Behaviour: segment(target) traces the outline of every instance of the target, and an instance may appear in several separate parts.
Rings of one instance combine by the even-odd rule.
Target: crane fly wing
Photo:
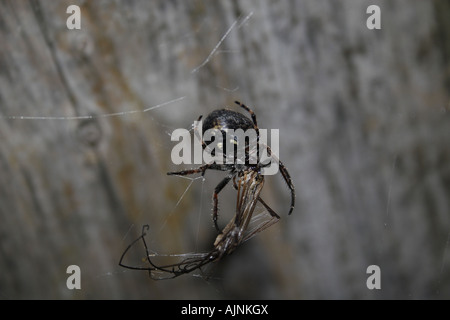
[[[277,222],[281,218],[260,198],[260,194],[264,185],[264,177],[253,170],[239,179],[237,187],[238,191],[238,197],[236,211],[236,217],[241,217],[242,221],[242,229],[243,233],[240,242],[240,244],[250,239],[258,233],[263,231]],[[258,211],[255,215],[255,210],[257,205],[259,201],[264,207],[261,211],[257,210]]]

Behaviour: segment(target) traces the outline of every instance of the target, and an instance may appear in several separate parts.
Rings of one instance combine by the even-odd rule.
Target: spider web
[[[175,127],[184,127],[191,130],[190,126],[197,117],[198,106],[194,106],[191,102],[195,100],[195,104],[199,99],[197,97],[193,99],[196,90],[203,92],[203,88],[197,88],[195,80],[201,77],[206,77],[212,83],[211,87],[219,89],[223,94],[223,96],[235,99],[241,94],[252,94],[250,93],[245,93],[240,89],[244,87],[239,83],[231,81],[223,81],[216,79],[209,79],[210,75],[210,69],[218,68],[218,58],[225,57],[228,55],[232,55],[239,56],[239,58],[244,60],[249,57],[244,57],[244,53],[236,49],[233,45],[242,39],[248,39],[242,35],[249,29],[253,27],[252,22],[255,17],[259,18],[261,12],[259,10],[255,16],[252,11],[250,12],[244,12],[238,17],[236,19],[234,14],[232,19],[229,15],[225,20],[226,22],[221,21],[216,24],[208,24],[206,16],[210,13],[203,15],[199,15],[200,18],[198,22],[196,21],[192,29],[186,28],[187,31],[175,35],[164,43],[160,42],[154,44],[155,46],[167,48],[166,53],[174,58],[162,61],[161,64],[170,67],[171,63],[187,65],[184,76],[180,78],[186,83],[170,83],[170,91],[169,91],[157,96],[157,98],[147,99],[149,97],[144,95],[142,101],[144,101],[145,106],[140,109],[136,108],[136,104],[131,105],[119,105],[111,106],[111,112],[106,112],[102,114],[91,115],[88,107],[84,108],[82,107],[76,110],[76,115],[66,115],[71,113],[63,114],[49,114],[45,112],[45,106],[42,106],[42,110],[38,111],[39,104],[36,104],[35,109],[32,111],[37,113],[28,113],[30,109],[24,113],[16,109],[13,113],[10,109],[7,113],[0,115],[0,125],[6,122],[15,124],[19,124],[16,128],[20,128],[21,125],[25,126],[31,123],[43,123],[51,125],[55,123],[77,123],[85,120],[100,119],[106,123],[110,123],[117,121],[142,118],[151,119],[151,123],[161,135],[167,138],[161,141],[153,142],[152,147],[158,149],[160,154],[170,154],[170,151],[174,144],[174,143],[170,141],[170,134]],[[215,186],[222,177],[223,179],[223,173],[219,172],[209,172],[203,177],[198,175],[194,176],[176,177],[169,177],[165,176],[164,179],[175,181],[172,183],[181,185],[180,189],[177,189],[176,194],[168,205],[168,210],[165,210],[164,214],[158,223],[153,224],[146,238],[148,242],[149,249],[153,250],[152,253],[153,257],[158,258],[178,259],[200,255],[209,250],[214,242],[214,238],[216,234],[212,223],[211,214],[212,205],[211,196]],[[293,221],[291,230],[296,233],[296,237],[291,239],[297,243],[292,245],[292,246],[301,257],[295,258],[295,268],[302,268],[307,271],[297,272],[305,278],[303,279],[310,278],[309,280],[302,283],[302,293],[309,292],[310,288],[312,293],[321,295],[320,291],[322,290],[326,293],[322,296],[326,296],[331,293],[323,288],[333,288],[339,291],[338,284],[342,284],[340,277],[345,278],[352,278],[356,277],[356,274],[364,274],[364,270],[356,269],[359,268],[358,261],[349,264],[351,271],[347,274],[338,274],[335,276],[328,277],[329,271],[335,271],[330,268],[323,268],[319,265],[333,265],[327,262],[334,262],[339,260],[334,260],[333,256],[342,253],[342,257],[352,253],[342,252],[338,252],[337,246],[333,247],[329,241],[333,239],[337,239],[336,235],[331,235],[326,232],[322,235],[319,233],[324,231],[338,232],[333,226],[326,230],[328,222],[331,226],[335,222],[343,222],[334,215],[328,215],[326,214],[320,215],[328,209],[327,204],[322,205],[321,201],[332,202],[330,199],[330,194],[326,194],[322,198],[322,194],[327,192],[327,188],[326,184],[320,181],[316,184],[311,184],[310,186],[306,186],[302,191],[302,196],[307,202],[311,202],[311,199],[319,204],[317,208],[309,204],[309,207],[314,209],[314,211],[310,211],[318,214],[308,220],[308,210],[303,211],[303,216],[302,220],[298,219],[297,222]],[[386,186],[387,187],[380,192],[382,194],[379,206],[380,206],[379,215],[380,227],[377,232],[376,236],[380,236],[381,240],[377,237],[376,239],[372,239],[375,244],[381,242],[385,244],[374,251],[372,244],[365,244],[368,251],[372,250],[374,255],[384,256],[385,252],[376,252],[376,250],[387,251],[387,249],[392,250],[392,257],[396,258],[398,253],[404,254],[405,250],[399,247],[408,247],[408,245],[403,245],[414,238],[414,233],[408,234],[408,232],[404,233],[395,234],[395,232],[399,232],[405,229],[397,227],[405,221],[403,217],[399,216],[405,212],[398,212],[399,190],[402,187],[396,182],[399,180],[400,176],[404,174],[405,166],[405,161],[404,157],[406,153],[402,150],[397,151],[397,149],[390,152],[384,146],[380,149],[381,153],[386,153],[389,158],[386,162],[389,162],[386,173],[386,185],[382,184],[382,187]],[[276,30],[283,40],[292,41],[295,45],[302,44],[299,48],[302,50],[301,54],[307,56],[313,56],[317,54],[317,50],[319,49],[313,46],[317,39],[323,39],[327,36],[326,30],[322,30],[324,33],[324,37],[322,38],[321,33],[315,29],[315,26],[321,26],[321,22],[320,17],[324,16],[320,8],[316,9],[320,13],[316,15],[317,20],[309,19],[308,15],[311,14],[314,19],[314,10],[308,13],[308,9],[314,8],[307,5],[301,4],[304,14],[298,16],[300,20],[295,22],[306,27],[304,30],[305,35],[302,35],[302,32],[290,34],[284,29],[284,21],[281,19],[276,19],[283,15],[278,15],[270,10],[265,6],[259,7],[255,5],[252,9],[257,10],[261,8],[264,10],[268,10],[274,16],[265,15],[262,20],[272,18],[276,23]],[[437,285],[430,290],[438,291],[440,290],[448,292],[448,273],[448,269],[450,265],[450,229],[447,233],[444,228],[445,237],[444,235],[437,239],[431,237],[429,238],[418,238],[426,240],[428,242],[438,242],[434,246],[435,250],[438,251],[436,261],[431,261],[420,265],[424,266],[435,271],[425,270],[426,273],[434,272],[434,274],[438,275]],[[100,281],[106,278],[114,282],[119,277],[130,279],[134,276],[135,273],[139,273],[137,277],[144,282],[147,276],[145,274],[129,270],[122,270],[116,266],[117,261],[111,261],[107,268],[102,267],[97,269],[96,278],[89,278],[83,277],[83,285],[85,289],[82,291],[89,291],[89,287],[97,287],[101,286]],[[124,231],[119,233],[116,238],[117,242],[113,245],[118,248],[116,258],[118,259],[120,255],[127,245],[129,244],[139,236],[143,224],[147,223],[146,217],[150,215],[151,208],[149,206],[148,210],[137,213],[140,215],[135,222],[130,222],[130,224],[122,227]],[[236,199],[236,191],[229,184],[221,193],[219,197],[219,218],[220,226],[223,227],[232,218],[235,209],[234,206]],[[208,39],[213,33],[209,32],[208,28],[216,28],[214,31],[220,30],[219,35],[215,36],[213,40],[209,42],[205,40],[207,50],[203,51],[199,51],[193,50],[192,53],[187,60],[179,51],[177,44],[183,42],[188,43],[191,37],[201,34],[202,38]],[[354,216],[345,216],[344,218],[357,220],[356,222],[352,221],[345,221],[344,227],[338,227],[341,229],[349,231],[354,237],[355,233],[352,228],[353,224],[358,224],[358,228],[355,229],[358,234],[356,234],[360,238],[343,237],[343,241],[352,242],[352,239],[365,240],[371,243],[371,239],[360,236],[359,232],[364,233],[369,226],[366,222],[367,222],[366,218],[361,218],[359,221],[355,214]],[[260,205],[258,205],[255,211],[251,227],[249,231],[253,230],[266,222],[270,218],[267,211]],[[281,86],[288,83],[294,86],[298,83],[290,80],[297,80],[300,78],[292,77],[293,72],[288,72],[287,68],[291,67],[291,65],[278,62],[284,59],[275,59],[277,60],[275,68],[285,75],[286,75],[286,81],[280,81]],[[331,171],[330,175],[332,179],[336,178],[336,180],[332,181],[330,189],[333,189],[331,194],[339,198],[339,188],[346,187],[351,191],[356,191],[352,181],[348,184],[344,182],[339,183],[338,176],[334,177]],[[300,60],[299,67],[301,69],[303,63],[307,63],[308,61],[312,61],[316,63],[314,70],[319,71],[319,75],[324,74],[327,69],[320,66],[323,62],[326,68],[327,63],[320,61],[320,56],[317,56],[316,59],[310,59]],[[195,273],[184,275],[183,278],[188,278],[190,280],[194,279],[196,283],[200,282],[205,283],[210,282],[202,280],[208,280],[211,278],[200,272],[199,273]],[[296,88],[294,91],[300,95],[305,95],[309,96],[307,102],[317,99],[317,104],[319,104],[324,101],[326,102],[326,99],[322,100],[321,95],[314,92],[299,92]],[[319,177],[312,176],[317,173],[317,168],[324,169],[321,167],[310,166],[312,174],[302,171],[306,176],[311,175],[305,179],[302,179],[302,183],[309,181],[313,181]],[[146,264],[141,260],[144,258],[145,252],[141,246],[136,246],[136,264]],[[165,243],[161,240],[165,234],[169,234],[174,239],[173,243],[177,243],[180,245],[174,246],[171,244]],[[171,220],[181,220],[185,224],[181,231],[173,226]],[[316,143],[321,141],[313,141],[311,142],[301,142],[299,145],[305,146],[307,143],[315,146],[305,149],[314,151],[310,153],[316,153]],[[206,110],[212,110],[220,107],[220,108],[225,106],[219,105],[208,104],[207,106],[200,106],[203,108],[202,112],[206,112]],[[268,88],[272,88],[280,79],[276,77],[270,80],[270,84],[266,87],[259,89],[264,92]],[[280,47],[280,51],[274,49],[272,45],[281,43],[277,41],[273,41],[270,45],[263,47],[276,52],[282,52],[286,47]],[[334,283],[328,284],[320,289],[315,290],[315,286],[320,287],[321,285],[313,282],[319,279],[323,284],[329,280],[338,282]],[[19,26],[14,30],[10,29],[12,36],[20,37],[23,35],[20,30],[23,26]],[[309,118],[308,121],[299,120],[299,125],[311,125],[310,129],[312,130],[314,125],[318,123],[317,119],[313,119],[312,124],[308,124]],[[411,256],[417,257],[412,252],[417,252],[423,249],[427,250],[431,247],[425,246],[423,247],[414,248],[408,251]],[[347,158],[343,157],[342,159],[331,157],[333,161],[330,162],[330,168],[325,168],[331,170],[334,164],[339,165],[341,160]],[[397,278],[396,270],[399,266],[393,263],[390,275],[391,279]],[[315,279],[316,275],[320,275],[320,271],[311,272],[310,274],[304,273],[315,268],[320,269],[325,272],[321,273],[326,277]],[[421,270],[415,270],[412,266],[400,266],[399,270],[403,267],[403,270],[408,270],[409,272],[416,271],[420,274]],[[304,36],[313,43],[310,44],[304,44],[304,39],[296,39],[297,36],[300,37]],[[391,129],[393,132],[397,130],[393,128],[389,128],[389,125],[397,123],[394,121],[385,123],[387,129]],[[294,113],[293,117],[300,117],[304,115],[308,116],[308,113],[300,114],[304,111],[300,111],[295,115]],[[306,163],[310,162],[314,162],[315,156],[305,155],[306,158],[313,159],[311,160],[306,160]],[[258,25],[263,27],[272,28],[268,24],[268,20],[263,22],[265,23]],[[289,275],[290,270],[288,266],[283,266],[284,272]],[[413,261],[409,258],[402,257],[400,260],[405,264],[405,260],[409,262]],[[307,261],[300,253],[306,253],[308,258],[310,258],[312,262]],[[355,246],[356,254],[360,257],[368,256],[357,252],[358,246]],[[411,145],[408,145],[409,137],[405,137],[405,144],[404,149]],[[408,118],[412,114],[406,109],[403,111]],[[320,113],[325,112],[320,107],[316,111],[320,118]],[[437,194],[440,192],[444,192],[447,190],[430,190]],[[135,81],[144,81],[143,77],[136,77]],[[174,23],[174,16],[170,16],[169,23]],[[81,264],[84,263],[89,264],[85,261],[75,261],[73,262]],[[413,198],[418,194],[412,193],[407,196]],[[322,252],[321,249],[327,250],[328,246],[333,248],[326,252]],[[315,75],[311,74],[311,82],[315,81]],[[149,285],[153,288],[158,287],[149,281]],[[421,118],[418,116],[411,116],[411,121],[417,118]],[[335,80],[340,78],[331,78],[329,82],[335,82]],[[185,283],[179,278],[177,278],[177,283]],[[300,224],[308,226],[301,229],[299,228]],[[364,76],[361,79],[361,85],[364,85]],[[397,241],[397,243],[390,245],[391,240]],[[241,264],[238,268],[244,268],[246,264]],[[187,212],[183,213],[184,207],[188,207]],[[300,70],[301,73],[305,72],[306,73],[311,71],[305,70]],[[385,109],[379,109],[379,113],[385,112]],[[386,137],[383,135],[375,136],[375,138]],[[312,233],[320,234],[319,236],[311,236]],[[419,126],[418,131],[423,130],[423,126]],[[291,296],[295,296],[299,291],[295,291]],[[130,36],[131,42],[137,39]],[[354,257],[342,259],[345,260],[352,260]],[[158,172],[157,174],[165,175],[165,172]],[[171,169],[180,170],[183,168],[177,168],[173,167]],[[317,105],[315,103],[311,103],[309,107],[313,106]],[[366,127],[370,127],[373,123],[368,123]],[[330,153],[321,153],[321,155],[330,155]],[[390,115],[395,118],[398,114],[393,114]],[[251,44],[248,48],[250,52],[252,49]],[[349,198],[357,196],[355,195],[348,195]],[[404,199],[408,202],[415,199]],[[378,48],[386,48],[383,44]],[[227,68],[227,64],[219,67]],[[395,145],[395,143],[388,143],[390,146]],[[353,248],[347,245],[343,248]],[[84,250],[84,248],[77,248],[76,250]],[[349,57],[352,53],[350,50],[348,53]],[[287,90],[282,94],[289,94]],[[364,159],[357,159],[360,160],[365,164]],[[301,205],[305,205],[305,208],[308,209],[308,205],[300,204]],[[406,216],[410,216],[409,212],[406,212]],[[304,233],[297,233],[300,229]],[[100,256],[103,252],[96,252]],[[423,148],[424,152],[426,154],[427,149]],[[134,157],[134,154],[130,154],[129,157]],[[405,125],[403,122],[399,121],[398,123]],[[349,175],[349,177],[354,178],[354,175]],[[280,256],[285,256],[284,251]],[[307,20],[306,24],[301,20]],[[255,40],[256,38],[249,37],[250,39]],[[370,73],[370,69],[367,69],[367,73]],[[325,86],[323,90],[330,88]],[[264,97],[266,97],[272,93],[270,92]],[[345,113],[341,117],[346,118]],[[313,136],[309,136],[305,139],[309,139]],[[396,252],[396,250],[402,250],[402,252]],[[434,292],[430,296],[435,297]],[[391,297],[388,292],[387,298]],[[331,27],[333,22],[329,21]],[[286,108],[282,110],[293,110]],[[430,179],[434,179],[436,177],[429,177]],[[258,32],[261,30],[251,30]],[[4,42],[8,45],[8,40]],[[342,141],[337,138],[337,142]],[[373,193],[378,193],[375,189]],[[346,213],[341,210],[341,214]],[[441,221],[449,221],[442,219],[441,217]],[[322,207],[326,210],[321,211]],[[101,33],[106,30],[100,30]],[[361,54],[361,58],[364,56],[364,54]],[[330,68],[330,70],[339,70]],[[341,270],[338,272],[347,272]],[[140,17],[131,17],[134,18],[142,18]],[[261,34],[266,35],[263,31]],[[355,211],[359,208],[356,206]],[[129,49],[133,49],[132,45]],[[298,54],[298,50],[294,51]],[[360,62],[364,62],[362,58]],[[195,60],[195,64],[191,62]],[[253,75],[257,74],[261,73],[253,73]],[[447,106],[444,110],[448,110]],[[423,155],[419,151],[418,154]],[[323,163],[327,163],[325,159]],[[336,185],[332,185],[335,181]],[[165,196],[161,194],[161,198]],[[354,203],[358,203],[357,199]],[[341,204],[337,203],[337,207]],[[377,207],[375,203],[373,207]],[[412,219],[406,221],[414,221]],[[311,278],[307,276],[311,274]],[[356,284],[353,280],[352,284]],[[335,21],[338,21],[337,16]],[[375,170],[378,167],[374,166]],[[143,184],[144,188],[147,185]],[[269,197],[268,202],[271,202]],[[240,248],[236,251],[241,251]],[[336,253],[332,250],[337,250]],[[203,281],[198,281],[199,278]],[[3,297],[3,292],[0,293]],[[319,138],[323,136],[320,134]],[[326,256],[325,260],[322,259]],[[300,29],[296,29],[297,32]],[[416,30],[410,30],[413,32]],[[277,91],[279,88],[275,88]],[[211,102],[214,99],[210,99]],[[335,141],[331,139],[333,143]],[[424,141],[428,141],[425,138]],[[415,155],[413,152],[411,155]],[[406,230],[409,227],[405,227]],[[369,235],[371,232],[367,232]],[[133,263],[133,259],[130,263]],[[349,261],[345,261],[346,264]],[[171,288],[177,288],[175,286]],[[444,201],[443,200],[445,206],[445,199]],[[218,279],[221,280],[220,276]],[[324,123],[329,123],[325,121]],[[291,133],[293,132],[291,128]],[[263,197],[265,199],[264,194]]]

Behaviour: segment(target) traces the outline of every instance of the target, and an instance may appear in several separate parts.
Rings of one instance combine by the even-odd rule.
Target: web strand
[[[217,51],[218,49],[227,37],[235,27],[241,19],[239,18],[235,20],[222,37],[206,58],[200,65],[193,69],[192,69],[191,73],[195,73],[197,72],[208,63]],[[250,12],[239,24],[238,28],[239,28],[247,22],[249,18],[253,15],[253,12]]]
[[[93,119],[114,117],[118,117],[125,116],[138,113],[143,113],[160,108],[167,105],[178,102],[186,98],[183,96],[178,98],[147,108],[143,110],[134,110],[117,112],[104,114],[95,115],[75,116],[26,116],[22,115],[6,116],[0,116],[0,118],[11,120],[68,120],[66,121],[75,120],[80,120]]]

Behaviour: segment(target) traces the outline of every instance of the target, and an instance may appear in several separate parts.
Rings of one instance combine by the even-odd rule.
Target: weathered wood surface
[[[450,43],[449,6],[447,1],[280,1],[275,4],[268,1],[18,1],[1,1],[0,12],[0,298],[14,298],[450,298],[450,156],[449,139]],[[198,116],[238,99],[254,108],[262,128],[280,128],[282,161],[287,165],[297,189],[297,205],[292,216],[287,217],[289,194],[280,178],[268,178],[263,195],[282,217],[280,223],[250,241],[217,268],[217,279],[209,280],[188,276],[171,281],[154,282],[143,273],[124,270],[117,265],[121,253],[147,222],[153,231],[152,247],[165,253],[192,250],[196,242],[207,248],[213,237],[209,197],[219,175],[207,175],[206,181],[196,180],[177,206],[190,181],[164,175],[175,167],[170,160],[171,142],[168,133],[179,127],[188,128]],[[66,29],[66,7],[71,4],[81,5],[82,30]],[[382,13],[382,30],[366,29],[366,7],[378,3]],[[66,267],[79,264],[82,274],[81,290],[66,289]],[[381,267],[382,290],[368,290],[366,268],[374,264]],[[221,197],[222,223],[226,223],[228,207],[233,208],[233,189]],[[104,117],[108,114],[149,108],[178,98],[182,98],[152,111]],[[236,23],[213,53],[213,50],[235,21]],[[67,119],[94,114],[93,119]]]

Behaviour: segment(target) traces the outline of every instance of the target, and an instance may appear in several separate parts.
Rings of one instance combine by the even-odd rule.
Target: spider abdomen
[[[255,129],[253,122],[248,118],[242,114],[238,112],[226,109],[219,109],[211,112],[204,120],[202,129],[203,133],[210,129],[218,129],[222,131],[229,129],[232,130],[243,129],[241,130]]]
[[[256,149],[257,137],[256,127],[255,126],[251,119],[238,112],[226,109],[213,110],[205,119],[203,123],[202,130],[203,135],[204,133],[211,129],[220,130],[221,140],[217,145],[219,153],[222,153],[225,161],[229,159],[232,163],[236,164],[236,162],[243,163],[248,163],[249,159],[249,149],[250,143],[254,143],[252,149]],[[213,132],[212,135],[214,138],[208,141],[205,141],[204,147],[208,146],[217,138],[217,132]],[[243,153],[240,158],[240,161],[237,161],[238,147],[243,148]],[[216,154],[216,150],[212,150],[210,155],[215,156]],[[251,135],[253,139],[249,138]]]

